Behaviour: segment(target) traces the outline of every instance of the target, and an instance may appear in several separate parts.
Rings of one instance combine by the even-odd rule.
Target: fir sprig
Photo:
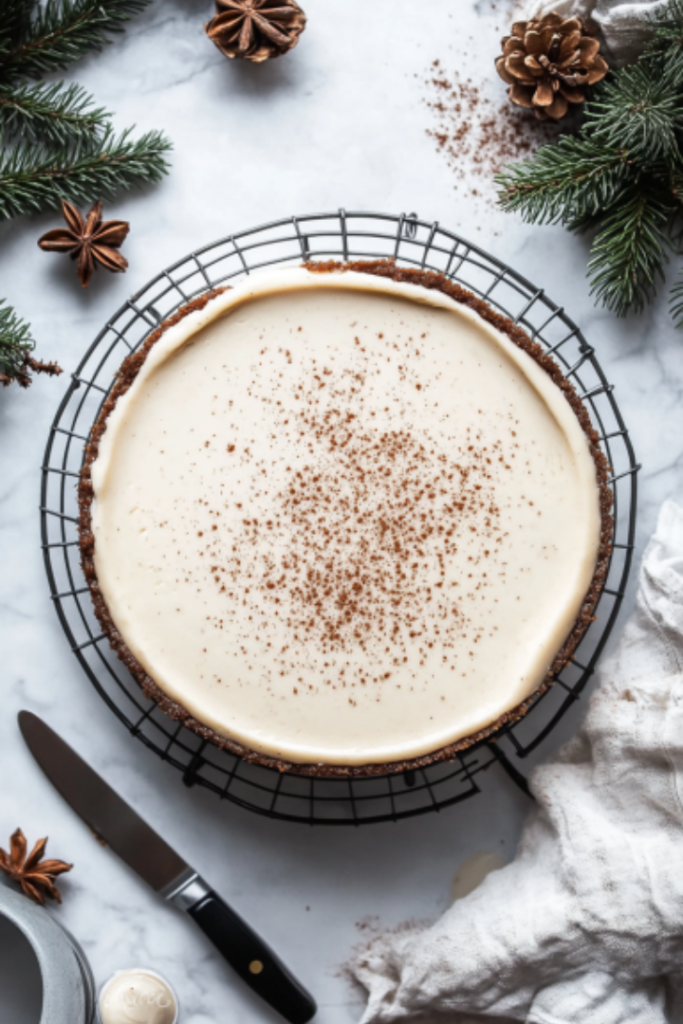
[[[564,136],[555,143],[539,148],[532,159],[511,166],[497,178],[502,189],[498,196],[504,210],[521,212],[526,220],[533,223],[585,224],[597,217],[621,192],[629,176],[628,155],[618,148],[606,153],[605,147],[587,138]]]
[[[622,71],[604,83],[587,109],[584,125],[584,135],[589,136],[594,145],[622,151],[633,161],[675,160],[679,152],[678,134],[683,126],[683,93],[677,80],[683,68],[670,67],[660,60],[647,60]],[[659,68],[660,74],[652,73]]]
[[[671,311],[676,327],[683,328],[683,280],[679,280],[672,290],[671,297]]]
[[[630,311],[641,312],[654,296],[658,279],[664,281],[664,268],[671,246],[667,230],[672,211],[671,202],[662,201],[660,194],[635,186],[630,195],[623,196],[604,220],[601,229],[594,239],[587,271],[592,283],[591,291],[601,303],[621,317]]]
[[[677,56],[683,53],[683,0],[669,0],[669,4],[656,8],[648,17],[648,21],[654,31],[654,36],[648,47],[648,53],[662,53],[676,60]]]
[[[0,20],[0,60],[18,46],[28,33],[31,20],[36,8],[38,0],[3,0],[2,7],[2,16]]]
[[[43,373],[52,376],[61,374],[62,370],[56,363],[46,363],[35,359],[31,354],[35,346],[29,325],[19,317],[15,310],[0,299],[0,384],[6,386],[15,381],[25,388],[31,384],[31,373]]]
[[[506,168],[498,178],[500,204],[504,210],[519,212],[528,222],[557,222],[572,230],[598,226],[587,266],[592,292],[601,303],[622,317],[631,310],[640,311],[654,296],[673,247],[675,224],[683,212],[683,0],[672,0],[650,18],[653,35],[650,45],[635,64],[614,73],[595,89],[578,134],[540,148],[532,158]],[[683,282],[675,288],[673,312],[679,326],[683,326]]]
[[[22,373],[27,358],[33,350],[35,345],[29,325],[19,317],[15,310],[0,299],[0,383],[6,384],[15,379]]]
[[[48,145],[62,146],[68,143],[94,140],[105,133],[110,115],[104,108],[95,108],[93,98],[79,85],[60,83],[51,84],[34,84],[0,88],[0,135],[7,139],[23,140]]]
[[[157,181],[167,170],[170,141],[156,130],[133,139],[130,128],[117,136],[110,124],[110,117],[80,85],[64,83],[40,84],[25,81],[62,69],[92,51],[101,49],[129,18],[146,7],[152,0],[46,0],[0,0],[0,220],[59,206],[62,198],[76,204],[93,202],[134,186]],[[41,363],[31,355],[34,345],[29,326],[0,298],[0,383],[28,386],[32,372],[59,373],[56,363]]]
[[[171,144],[159,131],[148,132],[137,139],[130,139],[130,129],[116,138],[110,129],[96,144],[74,150],[68,147],[46,154],[41,147],[23,146],[12,150],[0,159],[0,220],[56,207],[63,198],[75,204],[89,202],[94,198],[108,198],[120,190],[157,181],[167,172],[168,164],[165,157]]]
[[[109,41],[109,34],[122,30],[125,22],[148,5],[152,0],[49,0],[43,9],[36,9],[34,3],[30,1],[23,6],[37,10],[36,17],[24,20],[22,30],[0,55],[0,80],[7,81],[20,77],[39,77],[47,73],[62,69],[92,51],[101,49]],[[22,6],[15,0],[10,0],[14,6]]]

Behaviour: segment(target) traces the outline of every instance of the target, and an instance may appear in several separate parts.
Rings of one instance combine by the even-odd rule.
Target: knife
[[[61,795],[96,835],[103,840],[146,882],[164,898],[189,914],[243,980],[263,999],[291,1024],[305,1024],[317,1013],[315,1001],[268,946],[144,820],[63,740],[37,716],[27,711],[21,711],[18,716],[20,730],[35,760]]]

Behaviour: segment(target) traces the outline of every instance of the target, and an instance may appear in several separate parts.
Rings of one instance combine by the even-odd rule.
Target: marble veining
[[[433,125],[422,82],[433,59],[480,80],[496,53],[514,3],[432,0],[423,18],[397,18],[394,0],[305,0],[310,25],[293,53],[262,68],[228,63],[203,35],[202,24],[212,15],[209,0],[157,0],[104,54],[82,62],[71,75],[93,91],[99,103],[115,111],[117,126],[163,127],[175,140],[172,175],[158,186],[105,205],[105,215],[131,220],[131,232],[123,248],[131,270],[118,278],[99,273],[84,293],[68,260],[39,252],[36,239],[58,220],[51,214],[0,225],[0,290],[32,324],[42,358],[57,358],[69,375],[109,315],[161,268],[215,237],[289,214],[334,209],[416,210],[423,218],[438,220],[506,260],[548,292],[580,324],[611,378],[641,463],[638,556],[654,526],[657,510],[665,497],[683,498],[683,336],[672,328],[664,296],[644,314],[620,321],[593,306],[584,272],[589,241],[553,227],[532,228],[468,196],[467,182],[456,182],[425,131]],[[84,945],[100,984],[118,969],[137,965],[156,969],[171,980],[180,998],[182,1024],[213,1024],[218,1020],[274,1021],[272,1013],[235,980],[191,921],[160,901],[90,834],[54,793],[24,748],[15,720],[21,707],[43,715],[285,956],[320,1000],[320,1024],[350,1024],[360,1016],[361,997],[344,981],[343,965],[351,947],[375,925],[435,917],[448,905],[450,881],[460,862],[482,848],[510,859],[528,804],[497,768],[482,778],[483,795],[432,817],[358,830],[316,830],[264,820],[197,790],[185,790],[177,773],[126,734],[85,679],[65,640],[48,595],[39,541],[39,468],[50,423],[66,387],[66,376],[0,392],[0,640],[2,659],[0,846],[20,824],[30,839],[49,834],[51,855],[74,861],[75,870],[61,882],[65,898],[59,917]],[[542,757],[573,729],[580,707],[537,753]],[[504,88],[492,71],[481,88],[502,102]]]

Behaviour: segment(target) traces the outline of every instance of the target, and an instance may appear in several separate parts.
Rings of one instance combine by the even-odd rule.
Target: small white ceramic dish
[[[179,1004],[177,995],[171,984],[166,978],[149,968],[136,967],[116,972],[103,986],[100,991],[97,1004],[98,1012],[98,1024],[106,1024],[103,1012],[104,1008],[103,1002],[112,985],[123,977],[129,977],[136,974],[148,975],[157,980],[168,989],[175,1006],[175,1013],[172,1020],[169,1024],[178,1024],[179,1014]],[[130,1007],[130,1021],[148,1020],[144,1006]],[[152,1008],[149,1019],[153,1019],[154,1012]],[[156,1013],[163,1013],[163,1009],[159,1008]],[[129,1019],[127,1014],[125,1019]]]

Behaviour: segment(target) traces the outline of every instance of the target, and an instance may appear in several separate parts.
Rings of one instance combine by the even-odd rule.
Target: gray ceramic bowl
[[[47,909],[41,907],[5,884],[0,883],[0,916],[23,933],[35,955],[42,985],[42,1009],[38,1024],[92,1024],[95,1004],[95,992],[91,971],[83,952],[73,938]],[[28,993],[34,998],[36,993]]]

